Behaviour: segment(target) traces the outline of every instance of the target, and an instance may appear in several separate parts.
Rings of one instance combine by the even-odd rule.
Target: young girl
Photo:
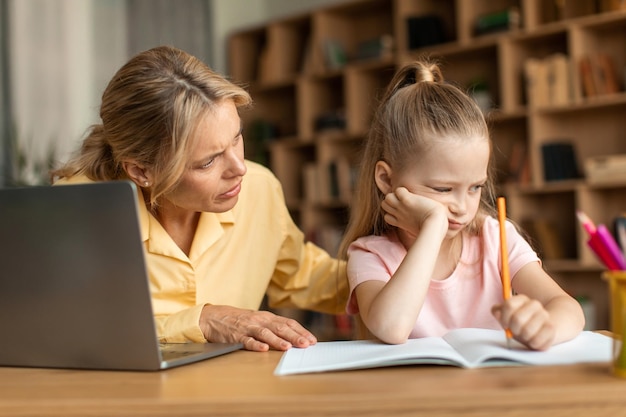
[[[482,112],[472,99],[457,88],[445,82],[438,66],[434,62],[418,61],[404,67],[394,77],[375,116],[365,148],[350,221],[341,248],[342,254],[348,257],[348,277],[351,291],[347,312],[359,315],[364,324],[374,336],[387,343],[403,343],[409,338],[440,336],[453,328],[472,327],[498,329],[509,328],[515,339],[532,349],[543,350],[574,337],[584,328],[584,317],[580,305],[563,291],[542,268],[539,258],[511,222],[507,222],[508,259],[512,286],[515,295],[504,302],[500,275],[499,226],[493,206],[494,193],[489,132]]]

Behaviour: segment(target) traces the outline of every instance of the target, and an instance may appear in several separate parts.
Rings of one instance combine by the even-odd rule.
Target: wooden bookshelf
[[[337,234],[345,227],[350,199],[350,185],[358,163],[360,148],[381,93],[398,67],[424,54],[440,61],[445,77],[470,92],[481,86],[490,105],[486,112],[494,145],[500,193],[507,195],[509,216],[521,225],[535,222],[550,232],[550,242],[537,242],[537,248],[560,246],[550,253],[560,257],[545,259],[546,268],[572,295],[589,297],[595,305],[597,321],[592,328],[608,328],[608,290],[600,275],[603,269],[586,245],[586,237],[576,220],[575,209],[584,210],[594,221],[610,226],[616,216],[626,211],[626,178],[612,178],[606,184],[586,181],[584,168],[587,158],[626,153],[626,95],[623,91],[626,62],[626,10],[620,10],[619,2],[519,0],[356,0],[277,20],[233,33],[229,40],[229,72],[233,80],[248,85],[256,104],[245,120],[246,126],[264,126],[265,135],[246,136],[248,149],[265,149],[265,161],[283,183],[286,199],[293,215],[307,235],[335,254]],[[552,142],[571,143],[581,177],[546,181],[543,150]],[[608,56],[614,69],[613,87],[592,95],[585,92],[579,63],[586,57],[597,67],[599,53]],[[543,70],[554,71],[561,84],[557,86],[544,79],[546,86],[531,89],[530,60],[543,64],[556,58],[561,64]],[[416,34],[411,19],[433,28],[428,34]],[[493,23],[504,22],[506,26],[477,33],[477,29]],[[594,74],[596,82],[605,82],[606,73]],[[546,87],[552,90],[539,101]]]

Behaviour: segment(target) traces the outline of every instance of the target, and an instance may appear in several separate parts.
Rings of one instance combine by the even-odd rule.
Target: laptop
[[[229,353],[242,348],[239,343],[197,343],[159,344],[153,316],[148,279],[139,225],[135,185],[127,180],[73,185],[24,187],[0,189],[0,366],[127,370],[160,370],[190,363]]]

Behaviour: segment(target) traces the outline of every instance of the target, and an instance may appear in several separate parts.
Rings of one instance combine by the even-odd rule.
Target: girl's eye
[[[471,187],[471,191],[476,192],[480,191],[483,187],[484,189],[484,184],[479,184],[481,185],[476,185]]]
[[[437,192],[445,193],[446,192],[450,192],[451,190],[451,188],[445,187],[433,187],[433,190]]]

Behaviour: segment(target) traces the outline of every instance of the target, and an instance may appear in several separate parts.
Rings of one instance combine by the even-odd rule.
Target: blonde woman
[[[286,208],[280,184],[270,171],[244,159],[244,141],[239,111],[252,103],[248,93],[218,74],[194,57],[178,49],[162,46],[140,53],[128,61],[114,76],[104,92],[100,111],[101,123],[92,126],[76,156],[52,174],[59,184],[95,181],[129,180],[137,185],[142,230],[157,328],[160,339],[167,342],[241,342],[247,350],[262,351],[270,349],[285,350],[293,346],[305,347],[316,342],[315,336],[294,320],[259,310],[265,296],[271,306],[286,306],[332,313],[342,312],[347,292],[345,265],[305,240]]]

